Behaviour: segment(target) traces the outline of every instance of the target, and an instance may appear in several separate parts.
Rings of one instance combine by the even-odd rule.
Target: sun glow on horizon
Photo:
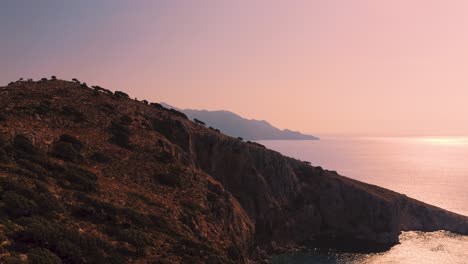
[[[452,146],[463,145],[467,145],[468,143],[468,138],[462,137],[428,137],[430,138],[426,138],[418,139],[421,141],[425,143],[427,143],[435,145],[448,145]]]

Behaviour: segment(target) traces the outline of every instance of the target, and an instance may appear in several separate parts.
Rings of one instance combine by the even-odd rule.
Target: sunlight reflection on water
[[[342,175],[372,184],[378,185],[407,195],[411,197],[464,215],[468,215],[468,147],[468,138],[460,137],[393,137],[329,138],[325,137],[318,141],[292,141],[278,140],[260,141],[260,143],[285,155],[311,162],[314,166],[321,166],[326,169],[335,170]]]
[[[415,263],[422,264],[431,264],[435,263],[446,264],[464,264],[468,263],[468,236],[463,236],[444,231],[431,232],[429,233],[410,231],[412,232],[403,232],[400,236],[400,244],[393,247],[388,251],[380,253],[370,254],[340,253],[318,254],[310,253],[297,253],[286,255],[281,255],[273,257],[272,264],[309,264],[313,263],[322,264],[356,264],[360,263],[369,264],[379,263],[390,264],[411,264]]]

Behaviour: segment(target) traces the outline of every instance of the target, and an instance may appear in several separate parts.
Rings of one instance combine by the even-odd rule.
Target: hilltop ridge
[[[264,120],[247,119],[235,113],[224,110],[211,111],[205,110],[183,109],[178,108],[165,103],[160,103],[167,108],[173,108],[186,114],[190,119],[195,120],[193,119],[201,120],[209,126],[219,129],[224,133],[233,137],[240,137],[247,140],[319,140],[319,138],[315,136],[304,134],[300,132],[287,129],[282,130],[275,127],[268,122]]]
[[[43,261],[50,263],[249,263],[267,261],[270,253],[306,245],[323,246],[342,246],[361,245],[371,250],[396,244],[401,230],[433,231],[441,229],[468,235],[468,218],[415,200],[386,189],[356,181],[295,159],[286,157],[257,143],[246,142],[205,127],[190,120],[182,112],[168,109],[159,104],[131,99],[124,92],[113,92],[97,86],[93,88],[78,82],[55,80],[21,81],[0,88],[0,245],[0,261],[20,263]]]

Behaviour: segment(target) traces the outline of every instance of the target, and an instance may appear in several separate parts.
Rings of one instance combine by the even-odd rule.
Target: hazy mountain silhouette
[[[273,126],[265,120],[246,119],[232,112],[222,110],[214,111],[187,109],[180,109],[163,102],[162,105],[168,108],[176,109],[186,114],[191,119],[197,119],[206,123],[206,125],[219,129],[226,134],[235,137],[241,137],[247,140],[317,140],[320,138],[310,135],[303,134],[297,131],[293,131],[288,129],[281,130]]]

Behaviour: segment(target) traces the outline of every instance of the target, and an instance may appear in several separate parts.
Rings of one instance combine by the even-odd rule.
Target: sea
[[[468,138],[462,137],[323,137],[318,141],[286,140],[265,140],[257,142],[284,155],[305,161],[309,161],[315,166],[320,166],[326,169],[337,171],[340,175],[393,190],[419,200],[463,215],[468,216]],[[313,251],[277,256],[273,258],[272,263],[277,264],[289,263],[294,264],[319,263],[454,263],[468,263],[468,236],[462,236],[443,231],[429,233],[415,232],[403,232],[400,236],[400,243],[388,251],[382,253],[370,254],[342,253],[333,251],[317,253]]]

